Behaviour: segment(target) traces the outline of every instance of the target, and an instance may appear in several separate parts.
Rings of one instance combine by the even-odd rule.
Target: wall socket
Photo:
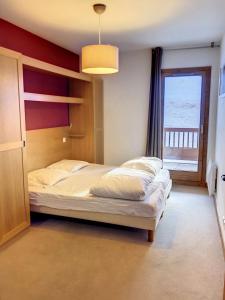
[[[62,143],[66,143],[67,141],[67,137],[63,137],[62,141],[64,142]]]

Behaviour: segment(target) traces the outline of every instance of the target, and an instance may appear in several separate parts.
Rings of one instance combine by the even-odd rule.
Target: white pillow
[[[62,170],[43,168],[45,169],[40,169],[33,171],[28,174],[28,182],[29,186],[42,185],[49,185],[51,186],[68,177],[71,175],[70,173]]]
[[[130,160],[121,165],[122,167],[134,169],[141,170],[148,172],[154,175],[155,177],[162,167],[162,160],[158,159],[160,158],[152,157],[139,157],[141,158],[136,158],[132,160]]]
[[[143,200],[151,191],[151,187],[150,183],[154,180],[152,175],[146,172],[140,170],[136,170],[127,168],[116,168],[109,172],[104,175],[100,180],[100,181],[93,185],[90,189],[90,193],[100,197],[109,198],[115,198],[131,200]]]
[[[75,172],[84,167],[88,165],[89,165],[89,163],[85,161],[73,160],[62,160],[57,162],[53,164],[52,164],[47,167],[49,169],[56,169],[63,170],[69,172]]]
[[[163,161],[157,157],[149,157],[145,156],[138,158],[144,161],[147,161],[155,168],[156,174],[163,168]]]

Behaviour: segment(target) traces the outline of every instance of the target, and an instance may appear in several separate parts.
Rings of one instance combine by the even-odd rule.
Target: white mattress
[[[42,206],[59,209],[67,209],[83,211],[108,213],[144,217],[155,217],[165,208],[166,197],[165,192],[171,189],[171,182],[169,173],[166,169],[161,170],[152,184],[156,187],[155,188],[152,194],[142,201],[132,201],[120,199],[106,198],[96,197],[89,193],[90,186],[100,179],[99,178],[107,172],[115,167],[91,164],[73,174],[69,177],[53,186],[30,186],[29,189],[30,205]]]

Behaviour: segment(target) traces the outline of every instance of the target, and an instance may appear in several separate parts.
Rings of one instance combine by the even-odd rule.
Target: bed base
[[[148,242],[153,242],[154,238],[154,233],[156,229],[158,223],[163,213],[163,210],[159,216],[160,217],[141,217],[121,215],[105,213],[92,212],[57,209],[43,206],[39,206],[31,205],[31,211],[34,212],[47,214],[74,218],[99,222],[124,226],[142,229],[147,230],[148,236]]]
[[[143,217],[124,215],[105,213],[99,212],[81,211],[71,210],[59,209],[43,206],[30,205],[31,211],[34,212],[47,214],[51,215],[55,215],[74,218],[85,220],[94,221],[105,223],[118,225],[136,228],[147,230],[148,242],[153,242],[156,228],[160,220],[163,216],[165,205],[156,217]],[[170,191],[172,186],[172,182],[171,180],[165,192],[165,199],[169,199]]]

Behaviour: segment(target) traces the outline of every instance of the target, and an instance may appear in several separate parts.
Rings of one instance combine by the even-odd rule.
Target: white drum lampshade
[[[89,45],[82,48],[82,72],[90,74],[108,74],[117,73],[119,70],[119,52],[118,48],[114,46],[101,44],[96,44],[98,45]]]

